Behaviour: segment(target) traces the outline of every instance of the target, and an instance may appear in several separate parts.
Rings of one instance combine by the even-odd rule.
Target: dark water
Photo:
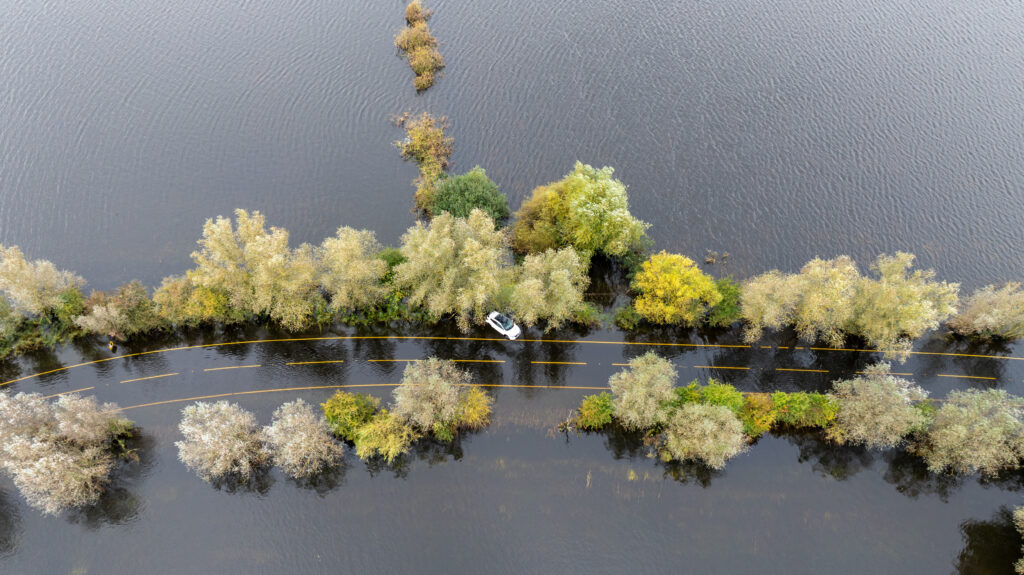
[[[727,270],[742,278],[775,266],[791,270],[816,255],[851,254],[864,264],[880,251],[910,250],[945,278],[973,285],[1021,278],[1024,204],[1024,6],[1017,2],[680,2],[428,2],[448,65],[445,76],[423,96],[413,94],[410,72],[390,44],[401,23],[403,2],[0,2],[0,241],[78,271],[98,289],[135,277],[152,284],[185,268],[204,219],[240,207],[261,210],[300,241],[319,241],[341,224],[374,229],[383,242],[395,242],[414,218],[409,212],[415,168],[398,160],[389,116],[409,109],[450,115],[457,171],[482,164],[517,205],[533,186],[561,177],[575,160],[612,165],[630,187],[633,212],[650,223],[658,247],[700,256],[706,248],[731,252]],[[88,572],[392,572],[1007,573],[1021,548],[1005,511],[1022,502],[1019,477],[984,483],[935,477],[905,454],[833,449],[814,437],[766,437],[719,474],[655,463],[629,438],[560,435],[550,429],[589,391],[496,388],[495,424],[450,450],[427,446],[400,471],[369,469],[352,456],[335,482],[301,487],[273,472],[253,491],[231,492],[203,484],[175,460],[179,403],[130,411],[144,431],[143,457],[99,508],[59,518],[43,518],[24,505],[8,481],[0,481],[0,571],[15,573]],[[513,385],[601,386],[618,363],[644,350],[631,346],[365,341],[236,346],[153,355],[78,368],[12,386],[55,393],[83,387],[123,405],[253,389],[397,382],[402,365],[362,360],[427,356],[505,359],[506,364],[470,366],[480,381]],[[869,356],[777,348],[798,345],[782,337],[769,350],[667,349],[685,379],[716,374],[745,389],[818,389],[863,367]],[[938,396],[964,386],[996,386],[1023,394],[1024,361],[916,355],[902,368]],[[84,345],[2,367],[4,379],[104,355]],[[330,389],[231,396],[267,422],[275,406],[297,396],[320,402]],[[980,349],[934,339],[918,350],[1022,356],[1021,350]],[[714,339],[673,332],[643,336],[658,341],[714,343]],[[346,364],[299,369],[284,362],[346,358]],[[171,372],[177,377],[122,385],[123,380]],[[261,368],[204,372],[209,367],[250,363]],[[709,370],[696,365],[749,366],[751,371]],[[776,371],[780,368],[828,370],[827,374]],[[584,367],[530,361],[586,362]]]

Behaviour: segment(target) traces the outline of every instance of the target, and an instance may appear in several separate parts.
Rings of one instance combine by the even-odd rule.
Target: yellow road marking
[[[615,366],[631,366],[635,364],[627,363],[613,363],[610,365]]]
[[[318,361],[296,362],[291,362],[285,364],[287,365],[298,365],[321,364],[344,363],[344,360],[326,360],[322,361]]]
[[[787,346],[778,346],[778,349],[789,349],[789,347]]]
[[[720,366],[696,365],[692,367],[698,368],[715,369],[724,369],[745,370],[749,370],[749,367],[742,367]]]
[[[41,399],[48,399],[59,396],[67,394],[75,393],[94,389],[94,387],[86,387],[78,389],[75,390],[67,391],[51,395],[45,396]]]
[[[889,372],[887,372],[882,375],[910,376],[914,374],[912,373]],[[859,372],[855,372],[855,374],[866,374],[869,372],[861,371],[857,371]]]
[[[530,364],[547,364],[570,365],[587,365],[587,362],[571,362],[549,361],[531,361]]]
[[[224,367],[208,368],[204,369],[204,371],[213,371],[235,369],[252,368],[261,367],[261,364],[251,364],[253,365],[229,366]]]
[[[158,375],[139,378],[126,380],[119,382],[122,383],[128,383],[146,380],[166,377],[178,375],[180,374],[176,372],[177,373],[171,373]]]
[[[453,359],[448,361],[456,362],[479,363],[505,363],[505,360],[484,360],[462,359]]]
[[[373,362],[416,362],[423,361],[420,359],[370,359],[366,361]]]
[[[776,371],[800,372],[824,373],[828,373],[828,370],[805,369],[787,368],[776,368]]]
[[[994,377],[975,376],[965,375],[943,374],[935,374],[939,377],[960,378],[976,379],[987,380],[995,380],[998,378]]]
[[[771,346],[765,345],[760,346],[761,349],[771,349]]]

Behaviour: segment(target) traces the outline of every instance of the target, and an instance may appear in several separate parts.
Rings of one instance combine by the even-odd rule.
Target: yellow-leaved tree
[[[653,323],[664,324],[682,323],[692,325],[698,323],[707,311],[722,299],[713,278],[699,270],[692,260],[682,255],[663,252],[653,255],[641,265],[641,269],[635,277],[632,286],[639,294],[634,303],[635,310],[645,319]]]

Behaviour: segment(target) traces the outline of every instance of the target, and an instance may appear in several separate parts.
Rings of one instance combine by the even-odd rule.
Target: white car
[[[497,331],[511,340],[517,339],[522,333],[518,325],[510,318],[496,311],[492,311],[486,318],[486,322]]]

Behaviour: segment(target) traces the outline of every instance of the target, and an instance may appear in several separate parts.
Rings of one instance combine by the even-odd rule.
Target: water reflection
[[[999,509],[990,520],[968,520],[961,523],[960,528],[964,542],[964,547],[958,555],[954,566],[957,573],[965,575],[992,575],[1001,574],[1012,575],[1014,571],[1014,564],[1021,556],[1022,538],[1013,524],[1012,511],[1004,506]]]
[[[300,488],[313,491],[322,498],[332,491],[345,484],[347,468],[343,460],[337,465],[329,468],[315,475],[299,479],[298,478],[288,477],[288,482]]]
[[[21,532],[21,517],[17,505],[11,496],[4,490],[0,490],[0,558],[6,557],[17,551],[19,536]]]
[[[788,430],[782,433],[777,432],[773,435],[784,438],[798,448],[798,462],[803,463],[810,462],[813,470],[823,477],[828,477],[841,481],[846,480],[872,465],[874,460],[874,456],[871,451],[861,446],[839,445],[826,439],[820,431],[810,430]]]
[[[950,496],[963,485],[964,478],[958,475],[950,474],[937,474],[929,471],[925,462],[922,458],[901,448],[886,451],[882,456],[887,463],[887,467],[883,477],[886,482],[894,486],[898,492],[912,499],[916,499],[921,496],[930,497],[938,497],[942,502],[947,502]]]
[[[127,460],[122,460],[112,474],[112,481],[95,505],[74,509],[67,513],[66,518],[70,523],[83,525],[89,529],[94,530],[107,525],[121,525],[135,520],[147,504],[144,499],[137,495],[136,490],[149,474],[156,460],[157,442],[141,428],[137,428],[135,434],[125,445],[134,456]]]

